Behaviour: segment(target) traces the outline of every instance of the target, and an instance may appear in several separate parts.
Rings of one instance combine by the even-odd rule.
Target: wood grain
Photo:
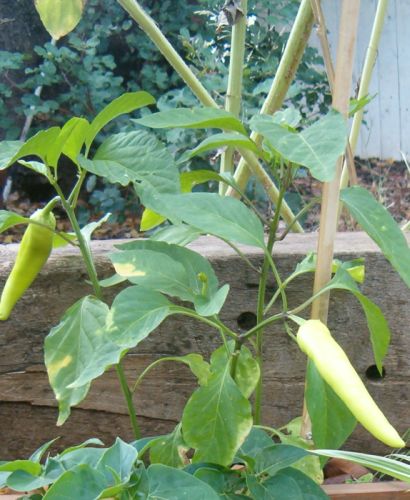
[[[55,427],[57,409],[43,364],[43,341],[50,328],[57,323],[65,310],[83,295],[91,292],[86,282],[86,273],[76,251],[70,248],[56,251],[39,278],[18,304],[10,319],[0,324],[0,459],[24,458],[43,442],[61,435],[57,448],[78,443],[91,436],[99,437],[109,446],[117,434],[131,440],[127,413],[115,373],[111,370],[93,383],[89,395],[74,411],[64,427]],[[336,253],[339,258],[348,259],[363,255],[366,262],[367,277],[362,289],[385,313],[392,331],[392,345],[385,366],[387,375],[383,380],[366,382],[370,391],[399,431],[404,432],[410,425],[408,380],[410,375],[409,355],[410,347],[410,292],[371,241],[362,233],[344,233],[337,236]],[[265,356],[265,400],[263,411],[265,424],[279,426],[301,414],[305,359],[279,326],[267,328]],[[195,384],[189,369],[179,364],[163,363],[153,370],[140,387],[134,399],[144,435],[160,434],[171,430],[180,418],[183,406]],[[125,360],[126,375],[131,381],[151,362],[161,356],[198,352],[206,357],[221,343],[214,331],[190,318],[176,316],[169,318]],[[203,238],[191,246],[210,259],[222,283],[229,282],[232,290],[220,317],[232,328],[238,331],[238,316],[244,312],[254,312],[256,305],[257,276],[224,244],[213,238]],[[367,368],[374,364],[364,316],[356,299],[347,293],[332,293],[330,327],[335,336],[347,351],[359,373],[364,376]],[[281,275],[286,276],[307,252],[316,249],[315,234],[291,235],[276,248],[275,255]],[[388,451],[360,427],[347,444],[348,449],[380,453]],[[112,271],[106,255],[113,250],[113,242],[97,242],[92,246],[100,276],[109,276]],[[290,306],[299,304],[307,298],[312,288],[312,275],[294,281],[289,288]],[[0,290],[3,285],[15,257],[16,245],[2,245],[0,249]],[[256,266],[261,263],[262,257],[257,249],[243,248]],[[105,292],[108,304],[116,292],[110,289]],[[271,282],[269,294],[275,290]]]

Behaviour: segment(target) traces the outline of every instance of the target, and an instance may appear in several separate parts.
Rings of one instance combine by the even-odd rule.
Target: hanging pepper
[[[347,406],[359,422],[375,437],[392,448],[401,448],[406,445],[397,432],[388,421],[368,392],[365,386],[343,350],[332,337],[327,327],[320,320],[307,320],[299,329],[297,336],[297,341],[300,348],[313,362],[321,376]]]
[[[52,210],[57,201],[55,197],[47,206],[33,213],[30,219],[37,223],[29,223],[21,241],[13,268],[7,280],[2,293],[0,301],[0,320],[7,320],[11,313],[16,303],[32,283],[45,264],[51,252],[53,243],[53,231],[56,226],[56,221],[54,216]]]

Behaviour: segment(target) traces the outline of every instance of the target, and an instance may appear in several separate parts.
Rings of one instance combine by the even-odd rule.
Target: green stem
[[[315,197],[302,209],[297,213],[294,219],[291,223],[277,239],[278,241],[282,241],[289,233],[292,229],[295,223],[299,221],[307,212],[309,212],[312,207],[317,204],[320,203],[320,197]]]
[[[302,0],[300,7],[276,73],[269,93],[261,109],[261,114],[272,114],[281,107],[298,68],[313,27],[314,18],[311,6],[311,0]],[[241,190],[244,190],[249,179],[251,172],[247,160],[243,157],[239,163],[238,167],[235,174],[235,179]],[[260,134],[252,133],[251,139],[255,141],[258,146],[262,141]],[[303,232],[297,225],[293,228],[299,232]],[[229,195],[233,194],[228,190]]]
[[[231,356],[231,361],[230,374],[233,380],[235,380],[238,362],[240,354],[241,349],[243,344],[243,340],[240,338],[238,338],[235,343],[234,351],[233,352]]]
[[[184,81],[201,103],[205,106],[217,108],[217,104],[189,67],[187,65],[158,27],[152,18],[146,13],[137,0],[117,0],[120,5],[125,9],[157,47],[171,65]]]
[[[247,340],[258,333],[259,331],[264,329],[267,326],[279,320],[284,319],[287,317],[287,313],[281,312],[262,321],[254,327],[246,332],[240,335],[239,337],[244,340]]]
[[[206,324],[220,331],[222,330],[224,333],[235,340],[239,337],[237,334],[231,330],[224,324],[221,321],[201,316],[192,310],[184,307],[178,306],[172,306],[170,310],[174,313],[183,315],[197,319],[197,320]]]
[[[243,15],[232,27],[230,58],[227,92],[226,96],[225,109],[238,117],[240,116],[244,60],[245,50],[245,45],[247,22],[247,0],[242,0],[240,5],[243,13]],[[220,173],[230,172],[234,172],[234,148],[229,148],[222,154]],[[225,194],[226,190],[226,185],[220,182],[219,190],[220,194]]]
[[[139,426],[137,421],[135,409],[132,400],[132,394],[128,385],[125,375],[124,370],[119,362],[116,366],[116,371],[120,382],[121,388],[125,398],[132,427],[134,435],[137,440],[141,438],[141,434]]]
[[[268,274],[271,265],[275,274],[275,278],[279,277],[275,265],[272,266],[273,261],[271,255],[276,237],[276,233],[279,221],[281,206],[286,190],[285,183],[282,183],[279,193],[278,200],[275,210],[275,214],[269,229],[269,235],[260,277],[257,304],[257,327],[263,322],[264,314],[266,289]],[[261,419],[262,389],[263,379],[263,328],[258,328],[256,335],[256,357],[260,370],[260,377],[255,392],[254,415],[254,420],[255,424],[259,424]],[[280,288],[281,281],[277,283]],[[285,300],[284,307],[286,302]]]
[[[67,214],[73,229],[76,234],[82,256],[86,266],[87,272],[93,287],[95,295],[99,300],[103,300],[102,291],[99,282],[93,258],[89,246],[84,237],[79,226],[74,210],[70,204],[65,198],[57,182],[53,180],[53,186],[61,199],[61,202]],[[139,439],[140,433],[138,425],[136,421],[136,413],[133,405],[131,392],[127,384],[124,372],[122,366],[119,362],[116,366],[117,375],[118,375],[122,391],[124,395],[128,409],[132,428],[134,432],[136,439]]]
[[[260,274],[261,271],[257,267],[253,265],[249,258],[234,244],[228,240],[221,238],[222,242],[223,241],[234,250],[243,261],[251,268],[257,273]]]

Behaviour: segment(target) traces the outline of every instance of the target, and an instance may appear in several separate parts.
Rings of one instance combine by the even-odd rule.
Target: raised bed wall
[[[85,269],[75,249],[67,248],[55,252],[33,286],[19,303],[8,321],[0,323],[0,460],[26,457],[45,441],[60,435],[59,445],[76,444],[91,436],[98,437],[109,445],[117,434],[126,439],[132,439],[126,409],[115,373],[110,371],[94,382],[87,398],[75,409],[67,423],[59,429],[55,426],[57,411],[43,363],[43,341],[52,326],[57,323],[65,310],[83,295],[90,292]],[[362,290],[383,309],[392,330],[391,348],[385,364],[386,376],[383,380],[367,380],[367,387],[401,433],[410,427],[409,392],[410,364],[410,292],[367,236],[361,233],[342,233],[337,236],[336,253],[339,258],[348,259],[365,256],[366,277]],[[306,360],[278,324],[266,331],[264,422],[271,426],[280,426],[301,413]],[[164,363],[155,368],[141,385],[134,399],[144,436],[170,431],[181,416],[181,410],[195,384],[188,369],[178,364]],[[167,319],[155,332],[125,359],[126,373],[130,380],[153,360],[165,355],[181,355],[196,351],[206,357],[220,342],[215,332],[189,318],[176,316]],[[213,238],[202,238],[190,246],[210,259],[222,283],[231,283],[231,293],[220,316],[233,329],[256,308],[257,276],[226,245]],[[346,350],[360,374],[365,378],[366,370],[374,364],[365,319],[359,304],[353,296],[344,292],[332,292],[329,325],[333,333]],[[275,256],[281,276],[287,276],[308,251],[316,250],[316,234],[291,235],[277,246]],[[311,293],[313,276],[307,275],[295,281],[288,289],[290,307],[301,304]],[[347,444],[350,449],[381,453],[387,451],[360,427]],[[109,276],[112,272],[107,256],[116,242],[94,242],[93,249],[100,277]],[[1,245],[0,250],[0,290],[9,272],[17,250],[17,245]],[[255,265],[260,265],[262,257],[258,250],[246,248],[245,252]],[[109,304],[117,290],[107,289],[106,299]]]

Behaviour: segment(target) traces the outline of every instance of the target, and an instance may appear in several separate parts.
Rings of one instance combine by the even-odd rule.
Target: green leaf
[[[250,123],[252,129],[264,136],[269,147],[289,161],[307,167],[315,178],[321,181],[331,181],[334,177],[336,169],[336,160],[344,153],[347,138],[345,118],[339,113],[333,110],[302,132],[293,132],[271,120],[266,119],[263,115],[257,115],[253,117]]]
[[[19,160],[18,163],[23,166],[32,170],[37,173],[46,177],[48,177],[48,172],[46,167],[44,163],[33,161],[31,161]]]
[[[193,475],[209,485],[224,499],[228,499],[232,500],[236,499],[249,498],[248,496],[238,495],[236,492],[245,490],[246,486],[245,480],[235,471],[233,471],[209,464],[205,464],[195,471]]]
[[[24,217],[12,212],[4,210],[0,210],[0,233],[4,232],[9,228],[19,224],[29,224],[29,218]]]
[[[181,468],[185,466],[187,461],[186,453],[188,452],[189,448],[184,441],[181,430],[181,424],[178,424],[172,433],[161,437],[155,440],[150,448],[150,463],[153,464],[158,463],[172,467]]]
[[[119,183],[124,186],[128,185],[130,182],[146,180],[158,190],[162,192],[179,192],[179,184],[178,171],[171,155],[157,138],[150,133],[140,130],[137,131],[112,135],[101,144],[92,161],[79,155],[79,162],[81,167],[90,172],[107,179],[113,183]]]
[[[210,234],[239,243],[265,248],[263,227],[258,217],[241,202],[236,199],[212,193],[193,193],[174,195],[158,193],[153,190],[148,190],[144,187],[139,193],[145,205],[169,219],[182,221],[196,228],[204,233]]]
[[[244,441],[252,426],[251,404],[243,395],[233,380],[230,375],[230,362],[218,370],[212,368],[213,372],[206,385],[202,386],[193,393],[185,407],[182,419],[182,429],[185,442],[196,450],[193,458],[193,462],[209,462],[227,466],[231,464],[236,452]]]
[[[49,379],[59,405],[59,416],[57,424],[61,425],[68,417],[70,413],[70,407],[79,403],[86,395],[89,389],[90,381],[104,372],[105,368],[116,361],[121,353],[121,348],[110,341],[105,332],[106,318],[108,314],[108,306],[100,301],[92,297],[85,297],[76,303],[67,311],[58,325],[51,330],[45,341],[45,363],[47,368]],[[81,378],[85,379],[82,385],[78,384],[75,388],[69,386]]]
[[[9,488],[15,491],[22,492],[31,491],[46,486],[52,482],[52,479],[41,476],[34,476],[22,470],[17,470],[9,475],[6,483]]]
[[[246,438],[243,444],[239,447],[237,454],[239,458],[244,457],[248,458],[255,459],[259,452],[264,448],[272,446],[273,442],[271,437],[264,431],[256,427],[252,427],[251,431]],[[252,465],[254,466],[254,462]]]
[[[29,460],[16,460],[6,463],[0,464],[0,472],[6,472],[23,471],[34,476],[39,476],[42,472],[42,466],[38,462]]]
[[[60,248],[68,245],[69,241],[74,242],[77,240],[77,235],[76,237],[75,233],[71,233],[59,232],[58,234],[54,232],[53,239],[53,249],[58,248]]]
[[[61,154],[63,153],[75,163],[77,162],[77,157],[79,154],[84,143],[85,137],[90,125],[84,118],[73,117],[67,122],[65,124],[53,143],[48,150],[46,156],[47,164],[56,167]]]
[[[127,288],[118,294],[113,303],[107,319],[107,330],[110,339],[118,345],[124,348],[135,347],[153,331],[171,313],[171,309],[172,304],[160,293],[137,286],[133,286]]]
[[[3,168],[6,168],[21,158],[32,155],[40,158],[44,164],[47,164],[46,158],[48,151],[52,148],[54,143],[59,135],[61,129],[58,127],[53,127],[46,130],[40,131],[24,143],[7,162],[3,164]]]
[[[218,290],[218,280],[209,262],[196,252],[179,246],[151,240],[137,240],[116,247],[123,251],[109,255],[117,274],[126,277],[133,283],[193,302],[198,314],[209,316],[217,314],[223,305],[228,291],[227,285]]]
[[[279,471],[295,463],[308,454],[304,449],[294,446],[282,444],[275,444],[263,449],[255,456],[255,472],[262,476],[266,475],[273,476]]]
[[[137,460],[138,454],[137,450],[132,446],[126,443],[119,438],[116,438],[114,445],[107,449],[101,457],[97,464],[96,469],[104,475],[108,483],[113,483],[117,479],[113,476],[113,472],[115,472],[118,479],[122,482],[128,481],[134,468],[134,464]]]
[[[104,490],[108,486],[104,475],[85,464],[81,464],[61,475],[57,481],[49,488],[44,496],[44,500],[82,499],[93,500],[97,500],[99,496]]]
[[[155,103],[155,98],[145,91],[139,91],[137,92],[125,93],[111,102],[96,116],[92,122],[85,141],[87,148],[89,148],[97,134],[104,126],[117,117],[123,114],[129,113],[142,107],[150,105]]]
[[[199,230],[191,226],[184,224],[178,225],[171,225],[164,228],[160,229],[153,234],[150,239],[154,241],[162,241],[170,244],[174,244],[182,246],[185,246],[197,239],[201,234]]]
[[[324,450],[312,450],[312,453],[319,455],[319,456],[332,457],[350,461],[387,475],[404,482],[410,482],[410,464],[403,462],[408,459],[408,455],[404,454],[394,454],[390,456],[397,457],[397,460],[389,457],[377,456],[362,453],[337,450]]]
[[[328,497],[321,487],[303,473],[293,468],[281,469],[275,476],[269,478],[262,483],[264,488],[273,496],[268,496],[264,497],[267,499],[271,498],[275,500],[290,498],[293,500],[326,500]]]
[[[220,500],[219,495],[207,484],[195,477],[183,471],[160,464],[153,464],[148,468],[149,488],[149,493],[146,500],[181,500],[181,498],[200,500]]]
[[[341,201],[345,204],[351,214],[379,247],[384,255],[401,277],[408,287],[410,287],[410,249],[405,236],[393,218],[385,208],[378,202],[374,198],[368,191],[363,188],[355,185],[354,187],[343,189],[340,196]]]
[[[35,6],[40,16],[42,23],[53,39],[57,40],[73,30],[81,19],[85,3],[85,0],[35,0]]]
[[[233,114],[221,109],[207,108],[199,108],[183,108],[173,109],[148,115],[134,121],[134,122],[147,127],[154,128],[208,128],[217,128],[227,130],[235,131],[246,135],[246,131],[243,125]]]
[[[221,133],[210,136],[203,141],[195,148],[186,152],[178,159],[178,163],[183,163],[196,156],[208,151],[228,147],[243,148],[252,151],[257,155],[261,154],[254,142],[246,136],[238,133]]]
[[[259,365],[249,349],[245,346],[242,346],[237,363],[235,375],[235,381],[245,398],[249,398],[257,386],[260,376],[260,370]],[[213,367],[221,368],[228,363],[230,357],[227,352],[225,346],[222,346],[212,353],[212,363]],[[232,354],[234,350],[234,342],[230,341],[228,345]]]
[[[24,144],[22,141],[2,141],[0,144],[0,170],[5,169],[12,164],[12,159],[18,152]]]
[[[355,282],[348,272],[343,267],[339,268],[334,277],[322,290],[342,289],[350,291],[359,301],[365,313],[367,323],[370,333],[370,337],[374,355],[375,361],[380,373],[382,372],[382,366],[383,360],[388,351],[391,335],[389,326],[380,308],[360,292]]]
[[[112,214],[108,213],[99,220],[95,222],[92,222],[88,224],[81,229],[81,232],[87,243],[90,243],[92,234],[96,229],[100,228],[103,224],[107,222],[111,215]]]
[[[44,454],[59,438],[55,438],[47,442],[42,445],[31,455],[30,460],[30,461],[37,462],[39,463]]]
[[[323,380],[313,363],[309,360],[308,364],[306,378],[306,399],[308,411],[312,422],[312,427],[313,441],[317,447],[339,448],[352,433],[356,425],[356,420],[350,411],[329,385]]]

